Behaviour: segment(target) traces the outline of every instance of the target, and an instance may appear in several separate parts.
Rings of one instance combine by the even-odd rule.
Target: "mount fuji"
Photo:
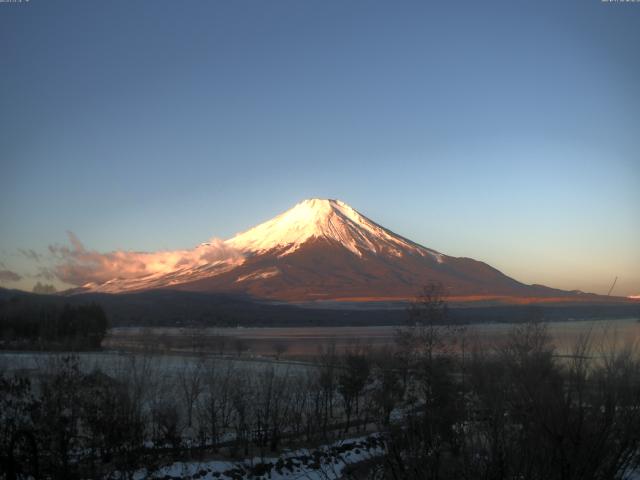
[[[402,300],[414,297],[421,287],[431,282],[440,282],[450,296],[474,300],[496,297],[525,298],[575,297],[580,294],[536,285],[527,285],[513,279],[487,264],[470,258],[449,256],[418,244],[392,232],[366,217],[342,201],[325,199],[308,199],[268,221],[224,241],[224,249],[234,253],[227,258],[205,261],[207,255],[193,255],[198,261],[178,264],[168,270],[134,278],[115,278],[103,283],[87,284],[76,291],[115,293],[162,289],[210,293],[242,293],[260,299],[302,302],[320,300],[349,301],[385,300]],[[192,252],[208,248],[206,243],[197,247]]]

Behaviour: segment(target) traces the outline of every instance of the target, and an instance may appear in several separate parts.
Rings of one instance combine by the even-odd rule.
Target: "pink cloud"
[[[169,273],[179,269],[185,269],[220,261],[234,260],[241,258],[241,254],[236,250],[226,245],[222,240],[214,239],[191,250],[181,250],[152,252],[116,251],[104,253],[86,249],[81,242],[73,232],[68,232],[70,246],[64,245],[55,245],[49,246],[50,253],[54,256],[56,263],[52,269],[53,274],[61,281],[74,285],[84,285],[88,283],[102,283],[115,279],[132,279],[157,274]]]

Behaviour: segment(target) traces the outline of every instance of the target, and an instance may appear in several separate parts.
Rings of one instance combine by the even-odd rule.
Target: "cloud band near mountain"
[[[66,283],[79,286],[89,283],[102,283],[114,279],[128,279],[139,278],[151,275],[167,273],[182,268],[191,268],[208,263],[234,261],[242,258],[240,252],[226,245],[224,241],[215,238],[191,250],[182,250],[149,252],[117,251],[103,253],[93,250],[86,249],[73,232],[68,232],[70,245],[49,245],[49,252],[54,256],[55,264],[51,270],[55,277]]]

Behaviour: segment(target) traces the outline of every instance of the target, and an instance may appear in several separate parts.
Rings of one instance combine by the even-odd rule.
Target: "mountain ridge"
[[[468,257],[452,257],[414,242],[378,224],[340,200],[312,198],[301,202],[277,216],[224,241],[224,247],[235,254],[227,258],[184,265],[178,264],[171,271],[135,278],[113,279],[101,284],[86,285],[76,292],[122,293],[162,288],[207,293],[247,294],[255,298],[293,302],[324,301],[359,298],[412,298],[423,285],[434,282],[441,283],[449,295],[460,297],[564,297],[579,298],[582,294],[539,285],[527,285],[510,277],[488,264]],[[206,248],[207,244],[201,244],[198,248]]]

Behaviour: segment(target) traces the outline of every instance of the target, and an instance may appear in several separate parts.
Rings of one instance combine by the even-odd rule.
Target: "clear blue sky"
[[[0,269],[21,275],[21,281],[4,280],[2,286],[31,288],[41,265],[18,251],[19,247],[45,254],[49,245],[67,243],[66,230],[73,231],[88,248],[106,252],[117,249],[150,250],[190,247],[212,236],[226,238],[276,214],[307,197],[339,198],[396,232],[444,253],[483,260],[522,281],[604,293],[615,276],[620,276],[616,294],[640,294],[640,3],[603,3],[599,0],[554,1],[329,1],[25,0],[0,6]]]

